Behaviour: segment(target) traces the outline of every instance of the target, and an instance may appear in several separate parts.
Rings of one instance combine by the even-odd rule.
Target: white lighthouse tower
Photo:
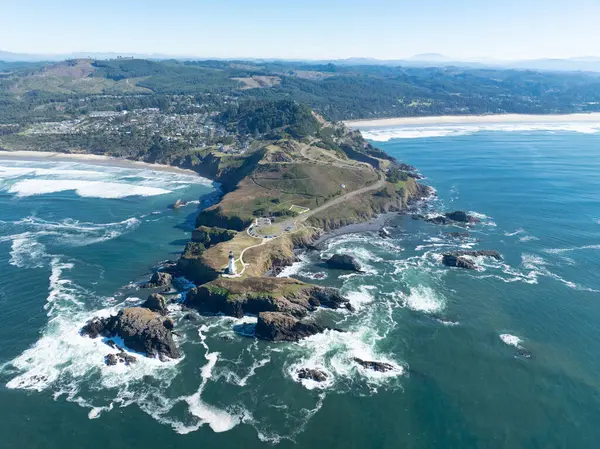
[[[227,271],[229,275],[233,275],[237,274],[235,259],[233,251],[229,251],[229,261],[227,269]]]

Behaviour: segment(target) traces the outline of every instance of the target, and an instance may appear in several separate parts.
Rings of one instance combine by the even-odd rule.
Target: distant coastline
[[[95,165],[109,166],[133,169],[144,169],[183,174],[193,176],[200,176],[195,171],[167,165],[150,163],[106,156],[102,155],[49,152],[39,151],[0,151],[0,160],[10,160],[51,161],[80,162]]]
[[[546,123],[561,122],[600,122],[600,113],[577,113],[573,114],[549,115],[513,114],[481,115],[453,116],[434,116],[412,117],[402,117],[375,119],[353,120],[345,121],[342,123],[351,128],[368,128],[409,125],[436,125],[459,124],[496,123],[535,123],[542,122]]]

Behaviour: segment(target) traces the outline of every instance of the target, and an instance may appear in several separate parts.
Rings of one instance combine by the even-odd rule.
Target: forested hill
[[[165,112],[187,114],[199,111],[221,113],[228,105],[246,100],[291,100],[307,105],[331,120],[400,116],[515,113],[543,114],[600,111],[600,75],[593,73],[561,73],[526,71],[453,68],[421,68],[374,66],[344,66],[283,62],[212,61],[159,61],[128,59],[98,61],[89,59],[48,64],[0,63],[0,124],[17,124],[36,121],[54,121],[72,119],[96,111],[127,111],[143,108],[157,108]]]

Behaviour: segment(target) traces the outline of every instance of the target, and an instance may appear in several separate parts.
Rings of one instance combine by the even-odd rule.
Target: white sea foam
[[[113,239],[138,227],[140,223],[139,219],[132,217],[119,222],[105,223],[100,223],[82,222],[68,218],[60,221],[49,221],[33,216],[31,216],[14,223],[15,225],[28,230],[28,236],[32,237],[53,236],[53,243],[69,246],[85,246],[96,243]]]
[[[468,214],[479,220],[486,220],[490,218],[486,214],[474,211],[469,211]]]
[[[537,237],[528,235],[530,236],[524,236],[519,238],[519,241],[524,242],[531,241],[535,241],[540,240]]]
[[[292,363],[288,365],[286,369],[291,378],[301,383],[308,389],[327,389],[334,386],[341,392],[348,381],[357,381],[357,376],[365,381],[369,389],[374,389],[390,380],[403,375],[406,370],[405,364],[398,363],[389,356],[378,352],[375,348],[375,343],[383,337],[365,323],[356,329],[345,332],[340,332],[329,330],[302,340],[298,344],[293,350],[297,355]],[[298,370],[303,368],[316,369],[323,371],[327,376],[327,380],[323,382],[315,382],[310,380],[298,378]],[[356,358],[368,361],[388,363],[394,367],[392,370],[384,373],[362,368],[354,359]]]
[[[44,245],[38,242],[28,233],[24,233],[18,238],[12,240],[10,255],[11,257],[9,261],[10,264],[19,268],[41,268],[47,263],[46,258],[47,258],[46,249]]]
[[[554,248],[544,249],[543,251],[550,254],[561,254],[563,253],[583,250],[593,250],[600,249],[600,244],[596,245],[596,244],[592,245],[586,245],[577,247],[565,248]]]
[[[443,325],[448,327],[452,327],[459,326],[460,324],[460,322],[441,319],[436,319],[436,321]]]
[[[544,123],[543,118],[537,123],[490,123],[456,124],[437,125],[407,126],[386,127],[365,129],[361,130],[364,137],[370,140],[384,142],[394,139],[404,139],[427,138],[470,135],[482,132],[570,132],[593,134],[600,132],[600,123],[588,122],[589,123],[565,122]]]
[[[522,339],[514,335],[513,335],[505,333],[504,334],[500,334],[499,337],[504,343],[510,346],[513,346],[517,348],[522,348],[521,344],[523,341]]]
[[[297,274],[299,274],[303,267],[307,265],[309,261],[307,256],[304,254],[300,254],[297,261],[286,267],[279,273],[277,277],[291,277]]]
[[[421,285],[410,287],[410,291],[409,295],[401,294],[405,307],[418,311],[426,313],[436,313],[442,311],[446,305],[446,300],[442,295],[430,287]]]
[[[357,310],[361,310],[368,304],[372,303],[374,300],[373,292],[376,291],[376,286],[363,285],[359,287],[358,291],[352,291],[344,293],[344,296],[349,300],[351,305]]]
[[[11,186],[8,191],[20,197],[23,197],[68,191],[75,191],[80,197],[88,197],[112,199],[121,198],[132,196],[150,196],[161,195],[171,193],[171,191],[162,188],[138,186],[129,184],[97,181],[69,180],[57,180],[27,179],[16,183]]]

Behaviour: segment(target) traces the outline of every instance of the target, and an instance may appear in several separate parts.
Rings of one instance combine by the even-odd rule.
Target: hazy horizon
[[[384,0],[330,0],[324,3],[313,0],[289,5],[270,0],[247,3],[240,0],[226,0],[216,4],[208,1],[176,0],[166,4],[157,0],[120,2],[108,0],[99,4],[87,4],[70,0],[56,4],[39,0],[24,0],[3,5],[3,19],[0,29],[0,49],[6,52],[49,55],[77,53],[157,54],[187,57],[233,59],[281,59],[324,60],[355,58],[371,58],[383,60],[406,59],[420,54],[437,53],[455,60],[479,60],[488,58],[501,61],[599,56],[600,29],[594,23],[600,15],[600,2],[593,0],[574,0],[568,4],[557,0],[531,0],[526,4],[516,0],[502,2],[459,0],[451,4],[438,0],[420,3]]]
[[[87,55],[94,57],[105,55],[113,57],[123,57],[136,56],[161,59],[166,58],[208,60],[212,59],[221,60],[255,60],[294,61],[307,62],[357,60],[370,60],[383,62],[390,61],[420,61],[433,62],[437,60],[441,62],[465,62],[499,64],[505,63],[544,60],[584,60],[588,59],[593,60],[600,59],[600,53],[594,54],[577,55],[560,58],[547,57],[519,59],[505,59],[493,58],[486,56],[458,58],[434,52],[430,52],[393,58],[377,58],[366,55],[358,55],[341,58],[301,58],[258,56],[214,56],[198,54],[184,54],[149,52],[125,51],[112,50],[102,51],[95,51],[75,50],[67,52],[20,52],[0,47],[0,53],[19,55],[57,57],[75,56],[83,58]]]

